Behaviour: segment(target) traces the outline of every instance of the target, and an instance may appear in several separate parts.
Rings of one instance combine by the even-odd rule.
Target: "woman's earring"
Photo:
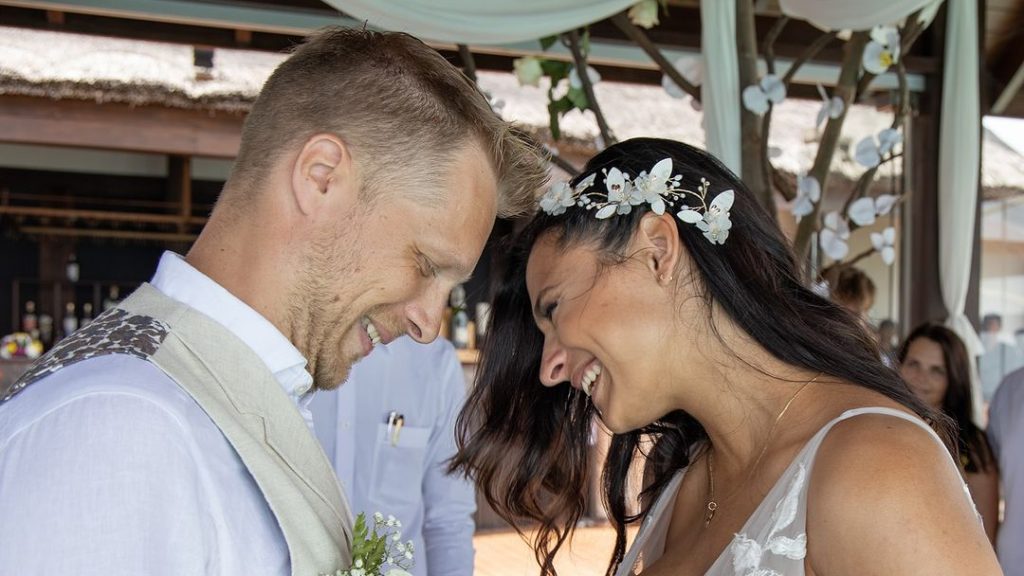
[[[674,278],[670,275],[667,276],[663,273],[659,275],[659,279],[662,283],[671,282]]]

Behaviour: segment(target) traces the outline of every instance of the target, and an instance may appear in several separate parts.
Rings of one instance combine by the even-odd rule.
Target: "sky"
[[[994,133],[998,137],[1007,144],[1016,150],[1020,154],[1024,155],[1024,119],[1012,119],[1000,117],[988,116],[983,119],[984,126]]]

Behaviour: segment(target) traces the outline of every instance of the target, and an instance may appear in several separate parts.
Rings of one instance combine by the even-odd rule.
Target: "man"
[[[412,576],[472,576],[474,567],[473,536],[474,532],[475,490],[465,477],[446,474],[446,461],[456,453],[454,423],[466,397],[466,379],[451,343],[441,338],[426,346],[405,337],[379,348],[354,366],[347,382],[336,391],[318,392],[311,405],[317,435],[331,459],[355,512],[365,512],[368,518],[375,512],[393,515],[402,522],[402,539],[414,542],[415,552]]]
[[[331,388],[343,381],[352,362],[405,333],[423,343],[436,338],[446,294],[472,271],[497,214],[513,214],[529,207],[546,169],[533,150],[491,111],[484,96],[441,56],[409,35],[329,28],[299,47],[269,78],[245,121],[237,161],[205,229],[185,258],[165,253],[152,281],[50,352],[16,384],[0,408],[0,574],[316,575],[350,567],[351,515],[329,463],[309,428],[308,395],[313,388]]]
[[[989,409],[988,437],[1000,470],[1005,506],[1002,523],[997,532],[996,546],[1001,566],[1007,576],[1024,576],[1024,452],[1020,449],[1024,441],[1024,368],[1008,375],[997,388]]]
[[[1003,332],[1003,321],[1001,316],[997,314],[986,314],[982,320],[982,330],[979,335],[985,350],[978,360],[978,366],[984,399],[990,402],[1003,378],[1024,364],[1024,357],[1012,338]]]

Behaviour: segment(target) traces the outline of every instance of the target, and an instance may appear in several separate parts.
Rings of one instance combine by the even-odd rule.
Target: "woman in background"
[[[994,545],[998,522],[999,472],[985,433],[973,421],[973,402],[970,384],[970,366],[968,353],[962,341],[953,331],[939,324],[927,323],[916,328],[907,338],[899,350],[900,373],[917,396],[928,405],[953,419],[957,425],[960,462],[975,505],[983,520],[986,533]]]

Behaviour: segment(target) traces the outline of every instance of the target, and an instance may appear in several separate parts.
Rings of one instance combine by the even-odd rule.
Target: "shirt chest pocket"
[[[422,483],[425,471],[426,457],[431,431],[429,427],[403,426],[395,437],[393,428],[383,423],[378,426],[376,438],[373,477],[370,499],[379,502],[413,504],[420,502],[422,498]]]

